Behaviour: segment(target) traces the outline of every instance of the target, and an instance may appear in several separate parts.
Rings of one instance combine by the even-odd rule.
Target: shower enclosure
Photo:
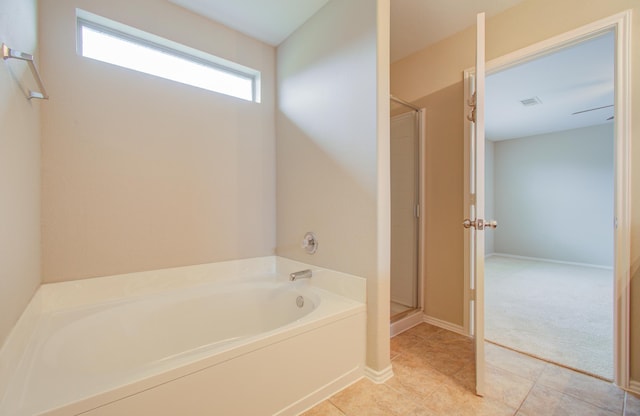
[[[391,322],[395,323],[421,311],[420,252],[420,180],[421,176],[420,139],[422,128],[423,110],[395,97],[391,97],[391,130],[390,134],[391,174],[391,280],[390,284],[391,296]]]

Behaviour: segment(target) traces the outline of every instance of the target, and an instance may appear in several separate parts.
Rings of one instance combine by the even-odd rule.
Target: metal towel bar
[[[2,56],[4,61],[10,58],[22,60],[27,62],[33,75],[33,76],[37,83],[40,91],[39,92],[35,91],[29,90],[29,99],[35,98],[40,99],[48,99],[49,97],[47,94],[37,69],[35,65],[33,56],[29,54],[13,50],[3,43],[2,46]]]

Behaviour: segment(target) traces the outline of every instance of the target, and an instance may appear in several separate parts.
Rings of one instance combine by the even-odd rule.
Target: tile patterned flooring
[[[487,343],[486,348],[487,377],[485,398],[474,395],[475,372],[472,341],[466,337],[426,324],[421,324],[391,339],[391,358],[395,376],[383,384],[375,384],[367,379],[363,379],[341,391],[304,413],[303,416],[498,416],[506,415],[529,416],[640,416],[640,398],[624,392],[609,383],[506,349]]]

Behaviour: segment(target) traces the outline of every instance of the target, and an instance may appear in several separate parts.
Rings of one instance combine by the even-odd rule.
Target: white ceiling
[[[613,105],[614,101],[614,36],[612,32],[489,76],[486,80],[486,137],[494,141],[534,135],[583,127],[605,123],[614,113]],[[523,106],[519,101],[537,96],[542,104],[531,106]],[[600,109],[576,114],[572,114],[604,106]]]
[[[240,32],[274,46],[278,45],[328,2],[327,0],[198,0],[168,0],[171,2],[230,27]]]
[[[484,10],[490,17],[522,1],[521,0],[391,0],[391,62],[396,61],[475,24],[475,15]],[[327,0],[170,0],[169,1],[274,46],[278,45],[328,2]]]
[[[487,78],[487,113],[486,129],[487,137],[493,140],[500,140],[600,124],[613,115],[612,107],[573,115],[572,113],[613,104],[613,38],[611,34],[606,38],[596,39],[491,76]],[[483,10],[490,17],[518,4],[523,0],[391,0],[391,61],[394,62],[475,24],[475,15]],[[168,0],[171,2],[274,46],[278,45],[330,0]],[[538,96],[543,104],[533,107],[522,107],[520,100]]]

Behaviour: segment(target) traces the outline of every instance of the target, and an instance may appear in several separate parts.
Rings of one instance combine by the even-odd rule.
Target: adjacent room
[[[614,137],[613,133],[614,99],[614,33],[610,32],[487,77],[486,207],[488,218],[497,219],[499,226],[495,231],[486,233],[486,340],[607,379],[613,379],[613,317]]]

